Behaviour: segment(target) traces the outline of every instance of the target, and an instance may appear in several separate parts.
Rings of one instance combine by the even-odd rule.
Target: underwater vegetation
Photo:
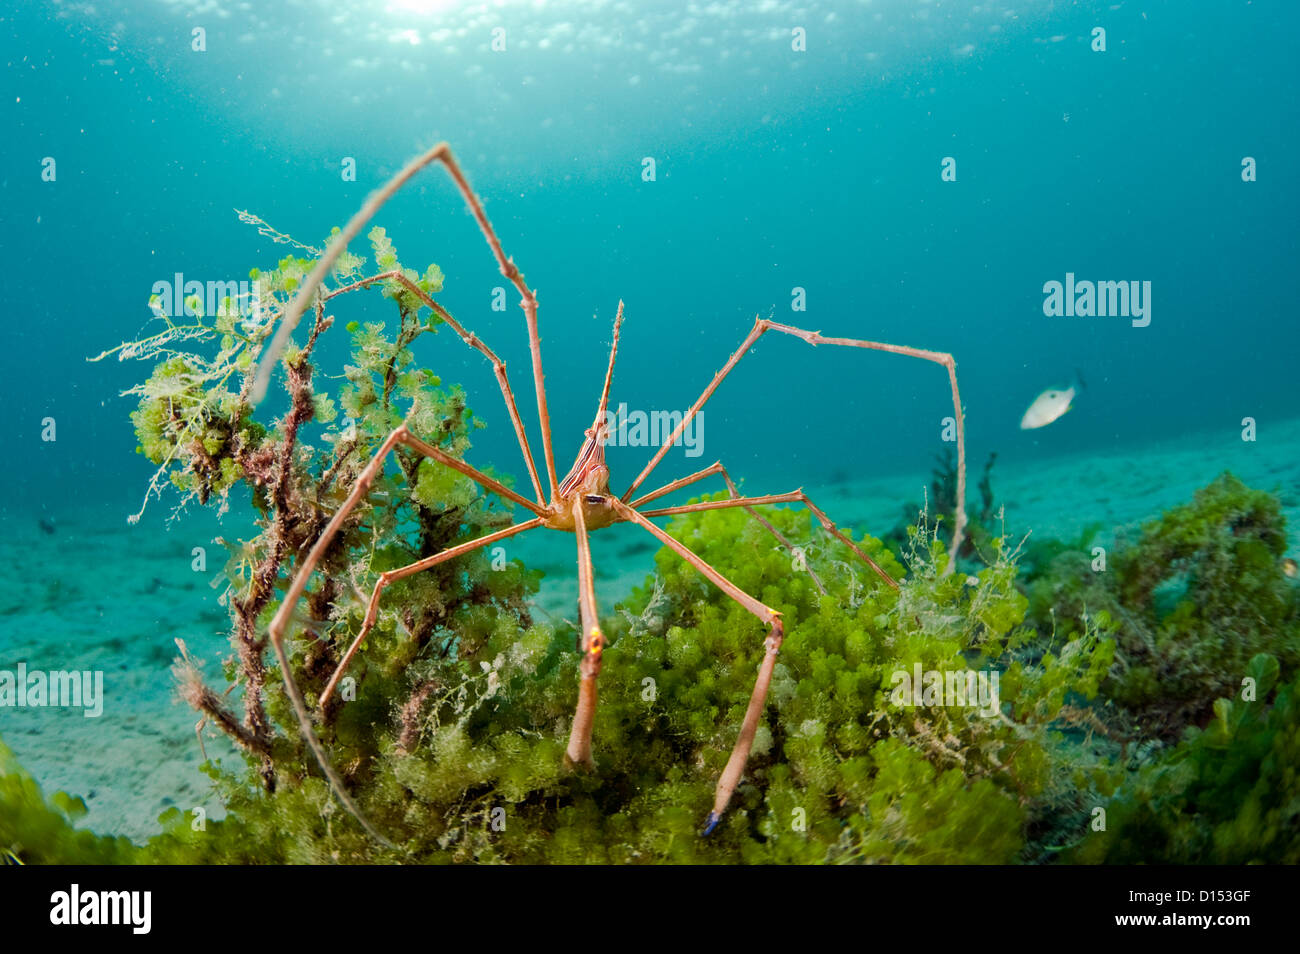
[[[1108,800],[1109,827],[1078,846],[1072,859],[1083,862],[1190,864],[1195,863],[1234,864],[1260,863],[1291,864],[1300,863],[1300,677],[1280,686],[1277,657],[1262,653],[1251,660],[1247,673],[1253,684],[1250,700],[1222,698],[1214,702],[1215,717],[1205,728],[1189,728],[1186,740],[1133,774]]]
[[[698,835],[717,771],[729,754],[735,717],[749,696],[749,677],[763,654],[762,633],[735,603],[720,598],[669,554],[660,556],[655,581],[630,599],[619,626],[611,628],[610,664],[595,733],[601,741],[596,775],[566,771],[560,760],[579,658],[572,648],[577,633],[503,627],[465,656],[434,658],[405,678],[381,653],[366,653],[369,712],[337,722],[328,746],[342,764],[359,764],[347,777],[357,802],[397,846],[390,850],[375,843],[335,805],[309,754],[288,743],[273,792],[261,783],[260,762],[250,754],[247,768],[208,767],[230,808],[230,817],[195,833],[179,810],[163,817],[170,829],[140,850],[141,860],[177,862],[479,861],[534,862],[728,861],[1013,862],[1022,857],[1031,828],[1047,808],[1081,816],[1069,765],[1053,755],[1052,724],[1070,694],[1093,694],[1110,661],[1104,640],[1082,639],[1033,667],[1014,664],[1002,675],[1003,696],[1017,699],[1006,718],[990,718],[973,708],[892,706],[890,675],[904,668],[963,672],[974,661],[1000,658],[1028,633],[1009,560],[981,570],[977,583],[939,574],[943,545],[917,533],[913,577],[901,593],[848,572],[826,598],[741,511],[716,511],[683,517],[671,526],[716,559],[737,550],[726,568],[786,612],[790,636],[773,688],[770,711],[733,810],[710,839]],[[836,561],[849,565],[850,552],[826,545],[810,557],[830,577]],[[783,509],[772,514],[784,533],[807,532],[807,517]],[[902,571],[878,541],[859,539],[889,570]],[[434,683],[414,720],[408,688]]]
[[[18,763],[11,750],[0,740],[0,864],[110,864],[131,863],[139,856],[139,849],[127,839],[101,835],[75,827],[75,822],[87,812],[84,801],[60,791],[46,797],[38,784]]]
[[[265,636],[290,576],[381,441],[401,422],[449,454],[462,458],[479,423],[461,391],[416,364],[411,344],[443,323],[396,281],[378,285],[392,322],[350,322],[351,356],[336,392],[317,388],[314,346],[334,320],[322,306],[284,358],[278,417],[248,400],[267,327],[227,302],[216,316],[163,317],[160,333],[114,351],[154,363],[132,416],[140,450],[157,468],[149,494],[171,485],[186,499],[223,508],[232,493],[248,494],[259,516],[247,539],[230,541],[226,576],[232,652],[216,685],[182,652],[175,668],[181,697],[238,745],[242,758],[204,764],[229,814],[201,825],[175,807],[161,817],[163,831],[142,845],[76,828],[84,805],[61,792],[47,798],[0,745],[0,857],[23,863],[705,862],[794,863],[1295,862],[1300,855],[1300,671],[1300,596],[1281,568],[1286,529],[1275,497],[1225,476],[1153,521],[1098,568],[1090,536],[1018,547],[993,531],[990,459],[958,572],[948,572],[943,461],[935,477],[934,523],[921,516],[888,544],[859,532],[851,540],[902,585],[890,588],[803,510],[764,509],[764,519],[801,550],[795,561],[763,526],[739,508],[675,516],[667,529],[736,584],[783,614],[787,634],[744,779],[715,833],[699,835],[764,653],[764,626],[666,548],[645,584],[609,616],[594,774],[565,768],[563,757],[581,659],[577,626],[536,622],[528,611],[539,575],[481,550],[393,583],[345,684],[317,720],[319,739],[348,796],[385,838],[373,838],[339,805],[299,729]],[[512,523],[511,506],[455,472],[401,449],[326,553],[296,622],[288,658],[311,710],[363,620],[375,575]],[[284,307],[313,262],[292,256],[255,278],[265,311]],[[382,228],[369,234],[379,268],[399,271],[429,295],[443,286],[439,269],[404,270]],[[336,270],[343,284],[361,274],[362,259],[347,255]]]
[[[914,526],[920,514],[933,514],[935,534],[951,546],[953,530],[958,521],[957,510],[958,488],[960,484],[958,462],[951,445],[946,443],[942,453],[936,454],[928,495],[923,503],[911,502],[903,507],[900,522],[881,538],[896,552],[906,545],[910,528]],[[981,498],[978,509],[967,505],[962,514],[963,531],[957,554],[960,559],[974,558],[988,550],[995,535],[995,521],[1000,520],[1000,508],[995,506],[992,484],[992,471],[997,458],[997,452],[991,452],[985,463],[977,489]]]
[[[1235,694],[1253,657],[1263,652],[1274,656],[1289,675],[1300,661],[1300,590],[1285,573],[1286,528],[1277,497],[1248,487],[1228,472],[1194,494],[1194,499],[1143,525],[1138,540],[1128,544],[1122,538],[1111,556],[1087,547],[1091,530],[1072,546],[1052,542],[1029,550],[1036,566],[1028,584],[1031,617],[1040,628],[1068,634],[1082,631],[1088,618],[1106,615],[1106,629],[1116,638],[1116,665],[1105,687],[1107,696],[1124,709],[1145,735],[1175,741],[1189,725],[1206,723],[1219,698]]]

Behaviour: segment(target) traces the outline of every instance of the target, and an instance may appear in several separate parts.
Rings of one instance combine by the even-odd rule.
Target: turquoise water
[[[1203,455],[1178,458],[1208,479],[1239,451],[1243,418],[1256,421],[1259,474],[1296,493],[1295,359],[1300,347],[1293,296],[1300,197],[1295,37],[1300,8],[1288,2],[988,3],[929,2],[701,4],[682,12],[647,3],[472,6],[416,2],[273,5],[140,2],[24,3],[0,20],[6,343],[0,357],[7,467],[0,473],[3,525],[11,541],[54,539],[0,615],[0,651],[50,651],[69,664],[149,644],[143,700],[165,698],[173,628],[215,654],[223,616],[206,584],[180,583],[191,544],[212,539],[207,515],[166,526],[167,497],[134,529],[124,519],[139,506],[151,467],[137,455],[123,390],[144,377],[144,365],[84,359],[148,330],[148,296],[158,280],[234,281],[288,253],[237,218],[240,208],[313,245],[413,155],[442,139],[451,143],[509,252],[539,292],[546,378],[560,472],[573,460],[599,395],[616,304],[627,307],[612,402],[643,412],[686,409],[760,316],[820,331],[949,352],[957,358],[973,469],[996,450],[1000,466],[1040,494],[1038,519],[1087,522],[1089,460],[1132,457],[1132,484],[1106,493],[1144,497],[1164,472],[1139,463],[1168,441],[1199,442]],[[924,483],[952,401],[941,369],[907,357],[822,347],[771,334],[745,359],[707,407],[698,457],[676,447],[655,477],[677,477],[720,459],[755,493],[824,486],[871,487],[871,506],[845,491],[837,518],[882,520]],[[490,307],[501,276],[457,192],[437,168],[424,172],[377,216],[408,265],[439,264],[448,280],[440,301],[507,361],[535,447],[539,439],[520,312]],[[527,481],[488,364],[446,333],[420,341],[418,359],[464,387],[488,425],[468,457]],[[1068,278],[1149,286],[1146,316],[1046,316],[1044,284]],[[1020,431],[1020,415],[1042,389],[1070,384],[1077,370],[1088,383],[1071,412],[1044,430]],[[639,471],[651,448],[614,447],[609,456],[619,489]],[[643,550],[612,547],[597,574],[645,573]],[[320,346],[322,373],[339,374],[347,350],[341,331]],[[375,295],[339,307],[345,321],[380,315],[383,302]],[[536,558],[558,575],[563,560],[543,548]],[[41,758],[37,731],[19,754]],[[58,439],[41,440],[49,417]]]
[[[819,4],[760,13],[724,3],[684,16],[653,5],[558,4],[421,13],[439,3],[301,4],[270,17],[227,4],[140,3],[25,4],[4,23],[5,293],[11,328],[3,364],[8,442],[40,457],[3,475],[8,497],[33,507],[85,485],[139,488],[149,469],[136,458],[119,390],[138,380],[140,367],[82,360],[140,331],[152,283],[180,273],[199,280],[234,280],[286,253],[238,220],[232,209],[251,209],[279,229],[314,244],[409,157],[442,138],[452,143],[514,258],[539,292],[557,457],[571,461],[598,395],[613,313],[621,297],[628,316],[613,398],[641,410],[685,408],[761,314],[824,331],[948,351],[958,358],[973,457],[996,448],[1003,460],[1141,442],[1184,432],[1295,412],[1292,272],[1297,252],[1297,81],[1290,49],[1300,10],[1288,2]],[[708,407],[705,455],[755,479],[889,471],[927,461],[950,403],[941,370],[909,359],[818,349],[788,339],[764,341]],[[438,262],[448,279],[443,302],[506,358],[520,391],[527,391],[527,342],[517,310],[491,311],[489,290],[501,280],[458,196],[439,170],[429,170],[379,216],[407,262]],[[1044,282],[1081,278],[1152,282],[1152,322],[1043,316]],[[493,429],[480,440],[473,459],[520,470],[488,365],[444,335],[427,360],[467,386]],[[1019,416],[1041,389],[1069,382],[1078,367],[1090,386],[1072,414],[1045,431],[1020,433]],[[643,450],[614,454],[615,474],[638,471]],[[42,417],[58,419],[58,444],[40,446]],[[790,50],[795,20],[807,29],[806,52]],[[1258,182],[1241,182],[1241,160],[1257,160]],[[1107,28],[1107,52],[1090,50],[1095,25]],[[792,288],[807,289],[807,311],[791,312]],[[943,157],[956,159],[957,182],[940,181]],[[342,157],[356,159],[357,181],[341,181]],[[45,156],[57,160],[57,182],[40,180]],[[190,50],[194,27],[206,28],[206,53]],[[657,159],[657,181],[642,182],[644,157]],[[505,52],[490,51],[495,26],[505,28]]]

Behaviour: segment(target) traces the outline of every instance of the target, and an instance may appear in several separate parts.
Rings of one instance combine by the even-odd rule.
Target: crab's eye
[[[604,505],[606,502],[606,497],[599,495],[585,495],[584,499],[586,503],[594,505]]]

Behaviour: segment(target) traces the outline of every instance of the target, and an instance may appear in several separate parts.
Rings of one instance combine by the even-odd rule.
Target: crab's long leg
[[[739,499],[741,495],[736,485],[722,463],[719,461],[709,467],[696,473],[672,482],[631,502],[630,506],[639,510],[644,504],[716,474],[722,475],[732,499]],[[768,521],[750,506],[745,505],[746,511],[774,537],[787,551],[793,554],[797,548]],[[827,591],[818,574],[808,565],[807,572],[820,592],[825,595]]]
[[[581,500],[573,504],[577,553],[583,658],[580,664],[579,697],[565,758],[574,765],[592,767],[591,738],[597,702],[597,682],[607,641],[599,625],[594,589],[594,583],[589,539]]]
[[[858,339],[824,337],[819,333],[759,318],[745,339],[683,417],[681,421],[622,497],[623,503],[630,501],[634,492],[660,462],[724,379],[763,334],[770,330],[798,337],[812,345],[825,344],[870,349],[919,358],[945,366],[949,376],[955,415],[958,461],[955,520],[952,544],[949,549],[950,559],[944,573],[953,572],[966,525],[965,500],[965,461],[964,418],[955,370],[955,361],[951,354]]]
[[[520,294],[528,331],[537,404],[542,434],[545,462],[554,500],[558,487],[541,355],[537,316],[538,304],[535,294],[528,286],[512,259],[507,258],[478,198],[473,192],[447,144],[442,143],[442,154],[435,157],[441,159],[469,206],[497,262],[501,274],[514,285]]]
[[[885,582],[895,589],[899,588],[898,583],[836,526],[818,506],[800,489],[786,494],[749,497],[735,497],[725,500],[708,501],[640,512],[645,517],[671,516],[702,511],[739,507],[744,507],[752,513],[752,506],[789,502],[802,504],[810,510],[826,531],[849,547],[852,552],[875,571]]]
[[[618,306],[613,329],[613,334],[610,357],[599,406],[592,428],[597,428],[605,423],[612,380],[613,371],[618,349],[621,325],[623,321],[624,302],[620,299]]]
[[[492,492],[511,500],[543,518],[548,512],[490,477],[417,438],[402,424],[387,437],[357,479],[348,497],[330,521],[301,564],[269,628],[269,636],[280,666],[286,689],[305,740],[319,764],[337,798],[371,836],[385,845],[390,844],[370,823],[355,804],[331,764],[312,727],[310,715],[293,675],[283,642],[288,621],[312,574],[344,522],[378,476],[389,453],[399,445],[409,446],[423,454],[458,471]]]
[[[628,503],[631,507],[638,509],[645,504],[691,485],[716,474],[725,474],[725,469],[720,460],[709,466],[709,467],[673,481]],[[727,478],[729,485],[731,478]]]
[[[542,525],[542,518],[534,518],[449,548],[405,566],[381,573],[374,586],[362,627],[352,642],[320,696],[319,707],[324,709],[353,658],[378,618],[379,600],[384,589],[393,582],[431,568],[446,561],[474,551],[488,545]]]
[[[408,278],[399,271],[394,270],[359,280],[322,296],[324,302],[337,296],[384,281],[394,281],[400,284],[440,317],[466,344],[482,353],[492,364],[523,454],[526,466],[535,491],[537,503],[544,504],[545,500],[535,463],[513,392],[508,380],[505,363],[475,334],[466,330],[452,315]]]
[[[707,819],[704,835],[711,833],[720,820],[744,771],[751,750],[768,692],[777,656],[784,638],[784,630],[780,613],[741,590],[696,554],[638,512],[615,498],[610,498],[610,502],[623,520],[636,523],[672,549],[741,606],[769,626],[769,633],[765,642],[766,650],[736,743],[716,786],[715,803]],[[754,502],[764,502],[764,498],[749,498]]]
[[[305,280],[287,310],[259,366],[251,394],[252,404],[258,404],[264,398],[272,372],[302,314],[341,254],[375,213],[415,174],[434,161],[441,161],[461,193],[493,253],[501,272],[519,291],[528,326],[535,387],[547,469],[553,498],[558,488],[556,476],[537,325],[537,300],[513,262],[507,258],[479,200],[472,190],[446,142],[441,142],[411,161],[381,188],[369,196],[364,204],[329,245]]]

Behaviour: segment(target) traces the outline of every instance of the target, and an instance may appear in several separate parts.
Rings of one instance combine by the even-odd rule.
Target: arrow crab
[[[320,305],[322,283],[346,248],[380,207],[420,170],[436,162],[446,169],[472,213],[503,275],[518,291],[527,326],[545,472],[540,474],[502,359],[400,271],[383,272],[329,294],[386,282],[397,282],[434,312],[469,346],[491,361],[533,486],[531,499],[429,443],[403,425],[389,433],[302,562],[270,626],[269,635],[301,730],[341,804],[378,840],[385,841],[354,804],[316,736],[309,711],[292,674],[284,643],[289,621],[317,565],[348,516],[362,502],[393,449],[401,445],[459,473],[532,514],[532,518],[377,575],[363,624],[325,688],[319,703],[323,709],[378,617],[381,595],[391,583],[483,547],[535,529],[559,530],[575,535],[581,625],[578,697],[565,757],[574,766],[593,768],[592,729],[598,699],[597,686],[607,640],[600,625],[588,534],[616,523],[633,523],[672,550],[767,627],[766,650],[733,751],[717,783],[715,799],[704,826],[706,836],[717,826],[746,767],[784,636],[781,614],[738,587],[651,519],[722,508],[744,508],[788,550],[793,545],[754,508],[783,503],[806,506],[826,532],[844,544],[892,588],[899,584],[855,545],[801,489],[767,496],[743,496],[721,462],[637,496],[640,488],[730,372],[766,332],[777,332],[799,338],[811,345],[830,345],[888,352],[934,362],[946,368],[952,393],[958,459],[955,524],[950,554],[954,559],[964,531],[965,464],[964,425],[954,359],[950,354],[872,341],[835,337],[760,318],[622,495],[612,494],[605,452],[607,411],[623,313],[620,301],[614,324],[612,348],[596,415],[569,472],[561,479],[557,474],[542,366],[535,294],[503,247],[448,145],[442,142],[410,162],[367,201],[329,245],[290,304],[258,370],[252,393],[254,404],[264,397],[271,373],[306,308]],[[716,475],[724,480],[730,498],[646,510],[651,502]]]

